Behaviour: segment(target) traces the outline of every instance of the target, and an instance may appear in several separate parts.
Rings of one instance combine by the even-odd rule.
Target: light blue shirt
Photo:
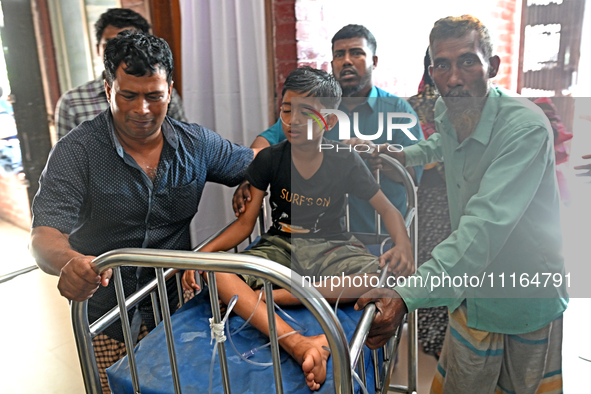
[[[548,324],[562,314],[568,303],[560,225],[558,189],[556,185],[552,130],[546,117],[534,104],[520,97],[512,97],[500,88],[491,88],[479,122],[473,133],[460,144],[447,114],[447,110],[442,99],[437,102],[435,110],[437,132],[427,140],[405,150],[407,165],[426,164],[442,160],[445,164],[446,183],[453,233],[433,250],[431,259],[422,265],[414,276],[423,286],[413,284],[413,279],[396,288],[411,312],[418,308],[447,305],[453,312],[465,299],[467,306],[468,326],[479,330],[509,334],[532,332]],[[462,278],[462,282],[432,288],[434,277]],[[563,278],[561,286],[555,287],[553,279],[543,274],[559,275]],[[483,287],[474,279],[469,283],[470,277],[478,277]],[[536,285],[529,282],[537,279],[541,282]]]

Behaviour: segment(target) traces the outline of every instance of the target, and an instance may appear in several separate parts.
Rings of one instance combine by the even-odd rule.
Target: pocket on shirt
[[[171,187],[160,193],[157,193],[155,202],[159,206],[155,206],[156,210],[160,210],[162,207],[163,221],[174,222],[192,218],[196,214],[198,203],[200,199],[202,190],[199,189],[199,180],[193,180],[190,184],[177,187]]]

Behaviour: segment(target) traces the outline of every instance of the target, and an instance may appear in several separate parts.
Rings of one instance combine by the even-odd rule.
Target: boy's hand
[[[405,244],[398,245],[384,253],[379,259],[382,269],[387,263],[389,272],[390,271],[398,276],[407,276],[412,275],[415,271],[414,262],[411,244],[409,243],[403,243]]]
[[[248,181],[243,181],[238,187],[235,192],[233,196],[232,204],[236,217],[240,216],[240,214],[244,213],[245,209],[246,202],[251,200],[250,185]]]
[[[194,291],[198,291],[201,289],[200,288],[197,284],[195,278],[195,270],[186,270],[183,275],[182,280],[182,286],[185,291],[189,291],[190,290]]]

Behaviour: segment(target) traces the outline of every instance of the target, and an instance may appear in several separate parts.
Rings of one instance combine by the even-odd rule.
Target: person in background
[[[406,101],[383,90],[373,84],[373,70],[378,66],[377,43],[372,33],[362,25],[350,24],[340,29],[332,38],[332,71],[343,92],[343,99],[338,109],[347,114],[353,127],[353,113],[359,113],[359,130],[364,134],[376,133],[380,120],[379,112],[383,114],[384,125],[388,124],[386,118],[388,112],[408,113],[416,116],[415,112]],[[349,200],[349,217],[351,232],[374,233],[376,229],[375,222],[375,209],[367,202],[352,195]],[[406,192],[396,173],[385,167],[381,172],[381,189],[393,205],[405,216],[406,210]],[[382,135],[371,142],[378,144],[387,143],[399,144],[405,147],[413,145],[424,137],[418,123],[409,130],[417,140],[412,140],[400,129],[393,129],[392,140],[388,140],[385,125]],[[253,148],[263,148],[285,140],[280,119],[276,123],[257,137],[251,146]],[[234,210],[237,215],[244,209],[243,198],[249,199],[248,187],[241,186],[234,195]],[[422,166],[408,167],[407,169],[417,184],[422,172]],[[326,132],[324,137],[330,140],[339,140],[339,124],[332,129]],[[367,142],[356,138],[344,141],[352,145]],[[393,123],[408,123],[408,119],[399,120],[395,118]],[[384,234],[386,227],[382,221],[382,227]],[[353,129],[347,134],[353,136]]]
[[[55,116],[55,123],[58,140],[84,121],[91,120],[96,116],[107,109],[109,105],[104,85],[104,72],[95,79],[73,89],[63,94],[56,105]],[[124,30],[129,30],[149,34],[150,26],[146,19],[139,14],[129,9],[121,8],[112,8],[103,13],[94,25],[96,38],[96,51],[99,58],[103,59],[105,47],[109,41],[116,37],[118,33]],[[181,122],[187,122],[181,100],[177,91],[173,88],[167,115]]]
[[[562,323],[568,300],[562,243],[559,196],[556,183],[552,131],[547,118],[539,108],[529,101],[492,85],[491,80],[498,73],[500,58],[494,55],[492,42],[487,28],[476,17],[466,15],[437,20],[430,34],[429,43],[432,62],[430,74],[441,96],[435,106],[435,123],[437,131],[427,140],[398,152],[387,152],[405,165],[427,164],[439,161],[444,162],[452,231],[451,235],[432,250],[432,258],[419,267],[416,274],[394,289],[373,289],[357,301],[356,308],[362,308],[369,302],[376,302],[377,312],[366,343],[373,348],[383,345],[393,335],[406,313],[424,307],[447,306],[449,310],[449,325],[431,389],[433,394],[514,393],[562,393]],[[521,279],[561,278],[550,286],[521,281],[501,283],[501,278],[512,278]]]
[[[0,88],[0,174],[1,176],[3,171],[9,174],[21,172],[22,170],[22,160],[19,140],[17,137],[17,130],[11,103],[7,100],[1,87]]]
[[[431,251],[451,234],[451,226],[445,181],[444,164],[441,162],[424,165],[424,171],[417,191],[418,207],[418,266],[431,259]],[[419,308],[418,313],[418,337],[425,353],[439,358],[442,349],[448,322],[448,315],[446,306],[429,308]],[[418,88],[418,94],[409,98],[408,102],[417,113],[421,127],[427,140],[436,132],[435,119],[435,104],[439,96],[436,91],[435,86],[429,74],[431,61],[428,48],[424,58],[424,73]]]
[[[568,161],[570,154],[570,147],[565,143],[573,138],[572,132],[566,128],[561,119],[557,109],[551,98],[547,97],[541,97],[533,100],[533,102],[542,109],[550,122],[553,131],[554,139],[554,149],[555,155],[556,173],[561,200],[565,205],[569,205],[571,198],[567,180],[559,165]]]
[[[576,170],[582,170],[585,172],[578,173],[577,176],[584,176],[591,177],[591,163],[587,164],[581,165],[573,167]],[[587,154],[589,155],[584,155],[583,154],[582,159],[591,160],[591,154]]]

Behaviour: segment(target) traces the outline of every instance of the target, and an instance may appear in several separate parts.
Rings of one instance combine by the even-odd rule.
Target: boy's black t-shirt
[[[250,184],[259,190],[266,191],[270,184],[270,202],[272,209],[272,226],[269,230],[269,234],[316,238],[343,238],[346,232],[345,211],[345,194],[349,193],[365,200],[371,199],[379,190],[379,186],[359,155],[353,151],[349,151],[350,146],[336,141],[329,141],[335,148],[323,151],[324,157],[321,165],[317,171],[310,179],[306,180],[299,174],[292,161],[291,154],[291,144],[286,140],[278,144],[266,148],[259,152],[247,170],[245,175]],[[329,140],[323,139],[322,144],[328,144]]]

